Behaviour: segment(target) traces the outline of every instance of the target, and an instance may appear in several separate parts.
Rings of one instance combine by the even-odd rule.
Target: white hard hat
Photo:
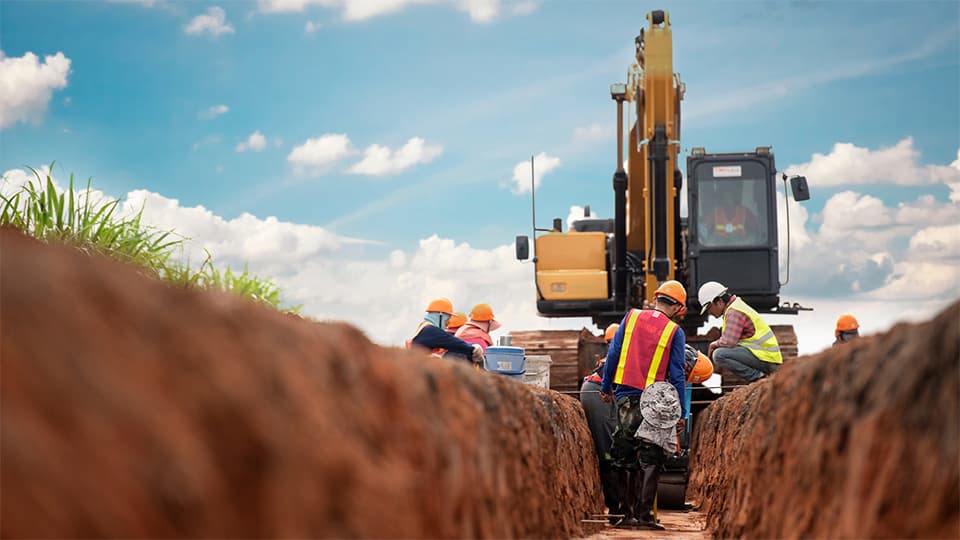
[[[702,307],[701,310],[701,315],[705,313],[709,304],[727,292],[727,287],[718,282],[713,281],[709,281],[700,286],[698,293],[698,300]]]

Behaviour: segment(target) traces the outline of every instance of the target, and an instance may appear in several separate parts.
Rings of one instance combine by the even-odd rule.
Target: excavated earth
[[[63,246],[44,245],[8,229],[0,230],[0,400],[0,493],[0,536],[77,538],[270,537],[568,537],[588,534],[581,521],[603,510],[593,448],[580,404],[572,398],[413,352],[376,346],[351,325],[310,323],[228,295],[171,288],[122,265]]]
[[[885,334],[857,340],[812,356],[793,360],[771,378],[737,390],[713,403],[697,422],[693,443],[695,456],[691,480],[692,496],[700,502],[710,530],[719,537],[797,538],[960,538],[960,303],[955,303],[932,321],[916,325],[900,324]]]

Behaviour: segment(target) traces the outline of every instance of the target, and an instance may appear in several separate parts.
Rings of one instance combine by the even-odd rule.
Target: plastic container
[[[494,371],[498,374],[513,379],[517,380],[524,383],[526,371],[520,371],[516,372],[512,371]]]
[[[519,347],[490,346],[486,350],[484,367],[489,371],[504,372],[516,374],[525,372],[525,362],[524,349]]]
[[[546,389],[550,389],[550,367],[552,363],[552,358],[548,355],[532,355],[526,357],[526,373],[524,379],[524,383]]]

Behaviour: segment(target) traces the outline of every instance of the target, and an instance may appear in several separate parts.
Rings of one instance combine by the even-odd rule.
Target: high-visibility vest
[[[618,366],[614,380],[615,384],[624,384],[641,390],[658,381],[665,381],[670,357],[669,347],[679,325],[670,320],[668,316],[660,311],[632,309],[627,315]]]
[[[426,321],[422,321],[418,327],[414,334],[411,338],[407,340],[405,344],[407,349],[411,349],[413,344],[413,340],[417,337],[426,326],[433,326],[431,322]],[[441,357],[448,351],[443,348],[435,348],[430,351],[432,355],[437,357]]]
[[[748,338],[741,338],[737,344],[750,350],[759,360],[776,364],[782,364],[782,356],[776,336],[772,330],[753,308],[738,297],[726,308],[741,312],[749,318],[755,329],[754,334]],[[722,331],[726,327],[726,316],[722,323]]]
[[[745,233],[746,211],[743,206],[738,206],[734,213],[732,219],[728,218],[725,211],[721,208],[716,208],[714,219],[715,227],[714,232],[718,237],[737,236],[743,236]]]

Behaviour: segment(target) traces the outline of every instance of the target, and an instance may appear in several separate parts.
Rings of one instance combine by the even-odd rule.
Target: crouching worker
[[[617,424],[616,405],[601,398],[600,394],[603,368],[605,364],[604,360],[600,360],[597,367],[589,376],[585,377],[581,387],[580,399],[592,437],[597,457],[605,504],[611,517],[609,519],[612,525],[621,518],[615,516],[622,515],[621,502],[623,498],[622,487],[618,481],[618,476],[612,465],[612,461],[609,455],[612,442],[612,436]],[[607,327],[604,338],[608,347],[620,325],[614,323]]]
[[[459,358],[465,360],[472,359],[477,362],[483,358],[483,349],[478,345],[473,345],[451,335],[445,331],[453,312],[452,302],[445,298],[440,298],[432,301],[428,305],[424,319],[419,325],[413,337],[405,343],[408,349],[417,346],[430,350],[433,356],[442,357],[448,351],[454,354],[453,358]]]
[[[664,529],[656,521],[652,512],[659,479],[668,448],[672,453],[676,447],[676,434],[685,428],[686,407],[685,398],[685,336],[682,329],[670,319],[679,314],[686,304],[686,293],[682,285],[675,281],[667,281],[656,291],[654,310],[631,309],[625,316],[610,345],[601,383],[601,396],[608,401],[615,399],[617,406],[617,427],[614,433],[610,454],[625,495],[623,506],[624,518],[615,526],[628,528]],[[680,408],[668,429],[663,410],[669,408],[670,394]],[[652,416],[645,419],[644,410]],[[669,384],[653,386],[661,381]],[[617,385],[615,392],[611,389],[613,384]],[[663,390],[667,386],[672,393]]]

